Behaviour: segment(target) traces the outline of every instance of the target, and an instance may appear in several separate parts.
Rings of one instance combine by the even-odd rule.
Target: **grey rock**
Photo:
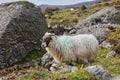
[[[70,34],[74,34],[78,31],[76,29],[72,29],[69,33]]]
[[[113,76],[106,70],[101,66],[97,65],[93,66],[91,66],[87,67],[88,72],[95,76],[97,80],[120,80],[120,75],[114,76]]]
[[[0,69],[11,65],[18,61],[21,61],[28,53],[34,49],[40,49],[40,39],[47,30],[47,24],[45,20],[43,15],[42,14],[41,9],[33,4],[26,1],[17,1],[19,2],[14,2],[2,4],[0,6]]]
[[[55,26],[49,28],[49,32],[55,33],[57,35],[62,35],[64,33],[65,29],[64,27],[59,25],[55,25]]]
[[[109,58],[114,57],[117,53],[113,50],[109,52],[106,56],[106,58]]]
[[[55,63],[51,65],[50,69],[53,73],[57,73],[68,72],[74,72],[78,70],[79,69],[75,66],[73,66],[62,64],[57,64]]]
[[[111,74],[102,67],[98,65],[94,65],[96,66],[91,66],[87,67],[88,72],[95,76],[97,80],[111,80],[112,77]]]
[[[81,25],[86,26],[84,25],[89,26],[92,25],[90,26],[95,25],[100,23],[105,24],[109,24],[107,23],[112,24],[120,24],[119,19],[120,21],[120,12],[115,8],[105,8],[101,10],[90,16],[82,22],[79,23],[79,25],[83,26]]]
[[[116,76],[115,76],[110,80],[120,80],[120,75]]]
[[[74,72],[78,70],[79,69],[75,66],[72,66],[71,68],[71,72]]]
[[[41,65],[45,68],[46,68],[54,73],[68,72],[73,72],[78,70],[79,69],[75,66],[72,66],[63,64],[59,64],[54,61],[52,56],[47,53],[46,54],[45,53],[41,59]]]
[[[46,54],[45,53],[41,59],[41,65],[46,68],[50,69],[51,65],[55,63],[55,61],[54,61],[52,56],[47,53]]]
[[[109,43],[111,42],[104,41],[100,44],[100,47],[105,48],[112,48],[114,46]]]
[[[109,34],[114,28],[119,26],[120,24],[120,13],[117,9],[113,8],[106,8],[104,9],[103,9],[90,16],[84,20],[79,22],[78,23],[77,25],[73,26],[73,27],[77,29],[76,34],[94,34],[97,38],[99,41],[99,43],[102,43],[106,38],[107,34]]]

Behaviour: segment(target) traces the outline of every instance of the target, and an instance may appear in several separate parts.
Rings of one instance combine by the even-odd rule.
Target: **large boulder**
[[[100,43],[105,40],[106,37],[108,33],[110,33],[114,28],[115,27],[120,25],[120,21],[119,23],[120,19],[120,13],[117,9],[113,8],[105,8],[101,10],[90,16],[86,19],[80,22],[76,25],[73,27],[76,28],[76,33],[74,34],[85,34],[83,33],[93,34],[97,37]]]
[[[0,69],[1,69],[8,66],[13,64],[14,63],[18,61],[20,61],[31,51],[35,49],[40,49],[40,39],[47,30],[47,24],[41,12],[41,9],[33,4],[26,1],[17,1],[19,2],[14,2],[2,4],[0,6]]]

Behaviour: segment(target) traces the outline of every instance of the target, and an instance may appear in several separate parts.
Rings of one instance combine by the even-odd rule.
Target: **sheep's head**
[[[55,34],[46,32],[44,36],[42,38],[42,42],[41,47],[44,48],[49,47],[50,43],[54,40],[57,39],[57,38]]]

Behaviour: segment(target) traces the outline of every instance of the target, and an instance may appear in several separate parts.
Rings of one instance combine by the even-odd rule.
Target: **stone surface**
[[[91,66],[87,67],[88,72],[95,76],[97,80],[111,80],[112,77],[111,74],[102,67],[98,65],[94,65],[96,66]]]
[[[55,63],[51,65],[50,69],[53,73],[57,73],[68,72],[74,72],[78,70],[79,69],[75,66],[66,65],[62,64],[60,64],[62,65],[58,64]]]
[[[41,59],[41,62],[42,66],[46,68],[54,73],[68,72],[73,72],[78,70],[79,69],[75,66],[73,66],[62,64],[58,64],[54,61],[52,56],[47,53],[46,54],[45,53]]]
[[[26,1],[19,1],[17,2],[8,3],[2,4],[0,6],[0,69],[5,67],[9,66],[18,61],[21,61],[28,53],[34,49],[40,49],[40,41],[39,41],[42,36],[47,30],[47,24],[41,12],[41,9],[33,4]]]
[[[100,47],[105,48],[112,48],[114,46],[109,43],[111,42],[104,41],[100,44]]]
[[[120,80],[120,75],[116,76],[115,76],[110,80]]]
[[[52,56],[47,53],[46,54],[45,53],[41,59],[41,65],[46,68],[49,69],[50,69],[51,65],[55,63]]]
[[[49,32],[54,33],[57,35],[61,35],[65,32],[65,28],[62,26],[56,25],[54,26],[49,28]]]
[[[113,50],[109,52],[106,56],[106,58],[109,58],[114,57],[117,53]]]
[[[87,67],[88,72],[95,76],[97,80],[120,80],[120,75],[115,76],[111,76],[111,74],[101,66],[97,65],[93,66],[91,66]]]

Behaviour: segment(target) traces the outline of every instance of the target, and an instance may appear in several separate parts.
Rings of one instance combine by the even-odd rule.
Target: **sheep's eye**
[[[51,37],[45,37],[47,38],[43,38],[42,41],[43,42],[45,42],[49,44],[50,41],[52,40]]]
[[[45,42],[50,42],[52,40],[50,36],[49,38],[45,39]]]

